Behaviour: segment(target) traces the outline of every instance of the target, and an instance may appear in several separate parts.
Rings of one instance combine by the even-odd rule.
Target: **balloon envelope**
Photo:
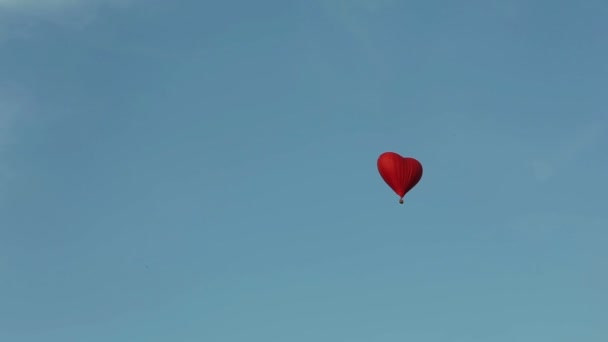
[[[421,178],[423,173],[423,169],[421,163],[416,159],[408,157],[404,157],[394,152],[385,152],[380,155],[377,162],[378,170],[382,178],[387,184],[400,198],[400,203],[403,203],[403,198],[411,189],[417,185]]]

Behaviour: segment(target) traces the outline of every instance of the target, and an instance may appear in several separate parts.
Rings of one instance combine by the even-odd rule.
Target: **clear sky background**
[[[604,342],[608,340],[608,87],[608,4],[605,0],[421,1],[305,0],[159,1],[0,0],[0,342],[310,342],[314,341],[385,342]],[[376,172],[376,158],[385,150],[420,159],[426,169],[422,180],[402,205]]]

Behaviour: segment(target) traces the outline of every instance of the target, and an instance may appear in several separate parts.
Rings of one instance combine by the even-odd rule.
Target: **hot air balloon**
[[[423,169],[421,163],[416,159],[408,157],[404,157],[394,152],[385,152],[380,155],[377,162],[377,168],[382,178],[387,184],[400,198],[399,203],[401,204],[405,203],[403,199],[408,192],[417,185],[421,178],[423,173]]]

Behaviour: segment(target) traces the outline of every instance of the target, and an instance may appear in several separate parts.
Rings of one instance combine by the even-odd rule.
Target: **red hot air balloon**
[[[377,163],[378,170],[382,178],[395,193],[400,196],[399,204],[403,204],[403,198],[420,180],[423,173],[423,169],[421,163],[416,159],[407,157],[403,157],[396,153],[392,152],[385,152],[379,156]]]

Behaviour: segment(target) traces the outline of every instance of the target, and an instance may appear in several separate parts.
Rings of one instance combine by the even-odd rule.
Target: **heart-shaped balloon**
[[[382,178],[387,184],[400,198],[399,203],[403,204],[403,197],[413,188],[417,185],[421,178],[423,173],[423,169],[421,163],[416,159],[408,157],[404,157],[394,152],[385,152],[380,155],[377,162],[378,170]]]

